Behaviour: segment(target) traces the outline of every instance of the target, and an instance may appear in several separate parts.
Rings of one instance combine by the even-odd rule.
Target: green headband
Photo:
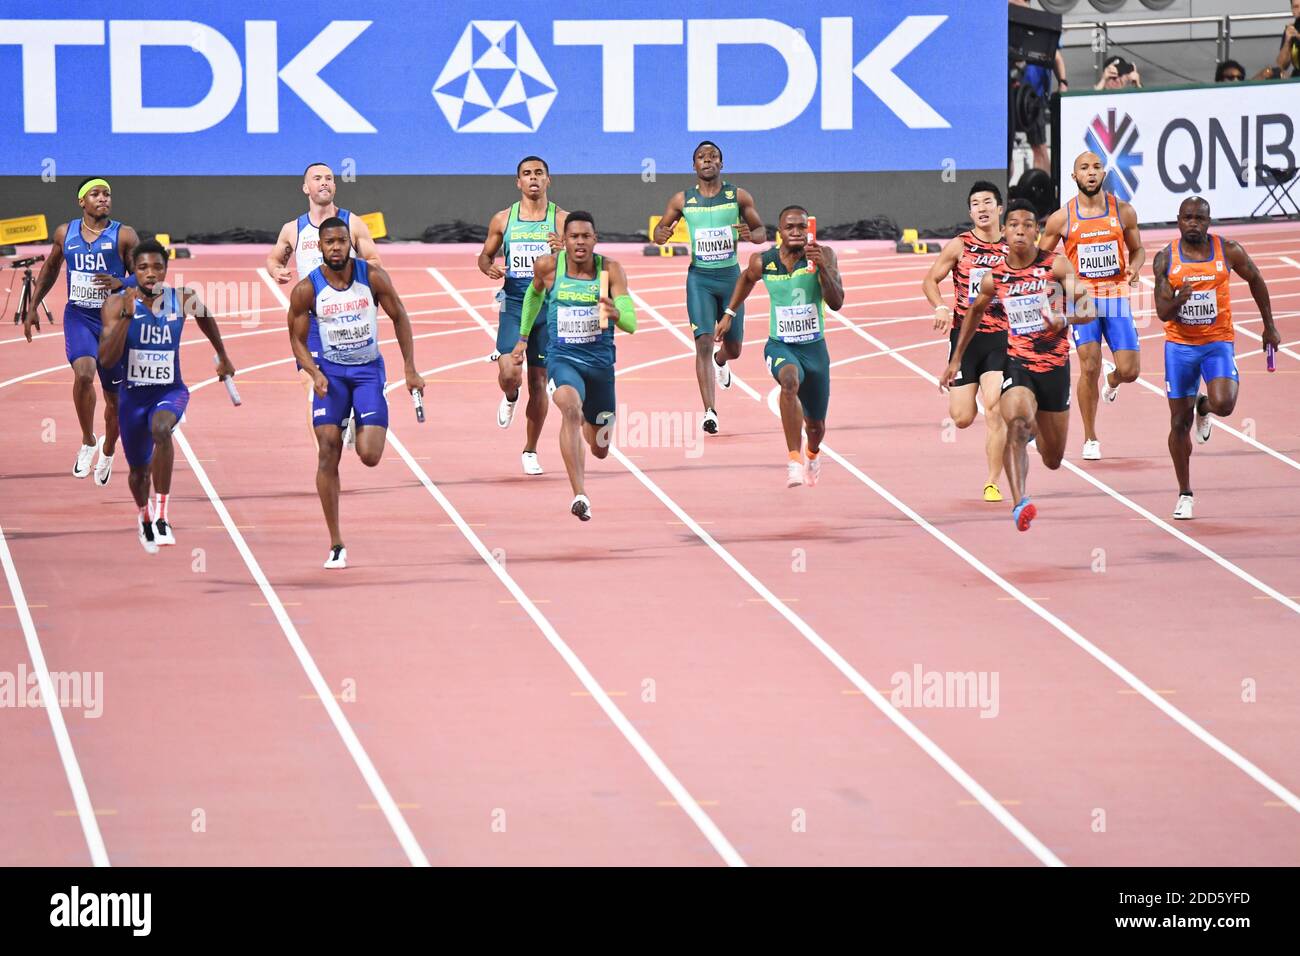
[[[78,200],[82,200],[90,190],[98,186],[102,186],[111,190],[109,183],[104,179],[100,178],[96,178],[88,181],[81,187],[78,193]]]

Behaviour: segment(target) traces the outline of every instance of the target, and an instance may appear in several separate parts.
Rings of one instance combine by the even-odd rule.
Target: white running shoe
[[[1197,410],[1195,418],[1194,433],[1196,442],[1202,444],[1208,442],[1212,431],[1211,418],[1208,412],[1203,416]],[[1194,408],[1198,410],[1200,402],[1202,396],[1198,394]]]
[[[1173,513],[1174,518],[1180,520],[1189,520],[1193,518],[1193,496],[1189,494],[1185,495],[1180,495]]]
[[[803,462],[800,461],[788,460],[787,487],[792,488],[804,485],[804,473],[805,467]]]
[[[1099,440],[1084,441],[1082,455],[1082,459],[1091,461],[1101,460],[1102,456],[1101,453]]]
[[[804,472],[804,483],[809,486],[815,486],[818,482],[820,476],[821,464],[821,459],[818,457],[807,461]]]
[[[539,461],[538,456],[536,452],[523,452],[521,455],[522,468],[525,475],[534,476],[539,476],[544,473]]]
[[[138,539],[147,554],[157,554],[159,549],[153,530],[152,523],[139,517],[136,518]]]
[[[578,495],[574,497],[571,506],[571,513],[584,522],[591,520],[592,514],[589,499],[584,495]]]
[[[715,380],[720,387],[728,390],[731,386],[731,371],[728,363],[725,362],[720,365],[716,362],[717,351],[714,352],[714,362]]]
[[[347,555],[346,548],[342,546],[333,546],[327,559],[323,566],[326,569],[342,569],[347,567],[346,559]]]
[[[356,423],[355,412],[352,412],[344,423],[343,432],[343,447],[346,449],[355,447],[356,441]]]
[[[114,455],[103,455],[102,450],[103,441],[101,439],[99,444],[100,456],[94,470],[94,481],[96,485],[103,487],[109,484],[111,477],[114,459]]]
[[[90,475],[93,462],[101,443],[98,440],[89,445],[82,445],[79,449],[72,474],[75,478],[83,479]]]
[[[157,519],[154,523],[155,537],[156,543],[160,546],[174,546],[176,542],[172,528],[169,522],[165,519]]]
[[[498,408],[497,423],[500,428],[508,428],[512,421],[518,401],[518,396],[515,402],[510,402],[504,394]]]
[[[717,414],[714,409],[708,409],[705,413],[702,422],[702,430],[711,435],[716,435],[719,430],[719,422]]]
[[[1109,403],[1113,403],[1117,400],[1119,385],[1112,387],[1108,384],[1103,384],[1102,396],[1105,402]],[[1103,376],[1108,380],[1108,375],[1116,370],[1115,364],[1108,360],[1103,360]]]

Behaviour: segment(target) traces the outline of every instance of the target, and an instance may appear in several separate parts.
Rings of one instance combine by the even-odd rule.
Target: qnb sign
[[[861,59],[855,62],[852,17],[825,17],[820,20],[820,64],[804,32],[772,19],[608,20],[557,20],[552,27],[555,46],[597,46],[601,48],[602,120],[604,132],[632,132],[635,128],[635,53],[637,47],[686,45],[687,128],[700,131],[767,130],[787,125],[805,112],[821,84],[821,128],[829,131],[852,129],[855,78],[863,84],[909,128],[948,128],[950,123],[892,71],[948,18],[942,15],[906,17]],[[782,91],[768,103],[735,105],[718,103],[718,51],[724,45],[766,46],[777,52],[784,61],[788,77]]]
[[[246,87],[246,125],[249,133],[279,133],[279,86],[281,82],[337,133],[375,133],[375,127],[317,74],[369,27],[372,21],[332,21],[282,66],[275,21],[245,21],[243,61],[226,36],[208,25],[191,21],[108,21],[111,120],[113,133],[192,133],[220,124],[233,111]],[[0,20],[0,45],[21,45],[25,133],[55,133],[58,129],[56,90],[56,49],[61,46],[104,46],[105,20]],[[204,57],[213,74],[210,88],[198,103],[181,107],[150,107],[143,104],[142,50],[149,47],[187,47]]]
[[[1297,166],[1294,118],[1286,113],[1262,113],[1240,116],[1236,124],[1227,118],[1210,117],[1199,124],[1185,117],[1169,121],[1160,134],[1158,142],[1158,173],[1165,188],[1173,194],[1197,193],[1218,188],[1220,178],[1226,178],[1229,184],[1245,185],[1253,179],[1255,166],[1260,164],[1291,168]]]

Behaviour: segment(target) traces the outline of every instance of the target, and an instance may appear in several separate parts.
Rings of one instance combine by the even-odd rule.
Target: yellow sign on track
[[[37,215],[0,220],[0,244],[18,244],[45,241],[48,237],[48,231],[45,216],[41,214]]]

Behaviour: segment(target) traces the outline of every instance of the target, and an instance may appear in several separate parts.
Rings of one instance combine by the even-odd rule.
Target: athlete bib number
[[[973,303],[978,294],[983,277],[993,269],[982,267],[971,268],[969,283],[968,296],[968,303]]]
[[[332,317],[327,321],[317,321],[327,350],[341,352],[351,351],[371,345],[373,341],[371,324],[367,315],[360,314]]]
[[[596,341],[600,334],[598,306],[594,304],[587,306],[558,306],[557,311],[557,333],[561,344],[588,344]]]
[[[1010,333],[1014,335],[1029,335],[1044,331],[1046,327],[1047,302],[1045,296],[1040,294],[1006,298],[1003,302],[1008,319]]]
[[[169,385],[175,382],[175,352],[171,350],[148,350],[130,349],[128,355],[127,378],[131,385]]]
[[[1181,324],[1201,326],[1214,324],[1218,317],[1217,302],[1217,290],[1212,288],[1193,292],[1189,298],[1179,310],[1178,319]]]
[[[694,236],[694,259],[699,262],[716,262],[733,258],[735,249],[735,236],[732,226],[700,228],[696,230]]]
[[[92,307],[101,307],[108,294],[108,290],[99,288],[95,284],[96,273],[72,271],[70,275],[69,299],[74,305]]]
[[[820,329],[820,320],[816,304],[808,303],[788,306],[776,306],[777,336],[782,342],[805,342],[815,338]]]
[[[537,258],[550,253],[550,247],[548,242],[529,241],[521,242],[511,241],[509,249],[509,254],[507,260],[507,276],[516,279],[531,279],[534,274],[534,263]]]
[[[1085,278],[1108,278],[1117,275],[1120,270],[1118,243],[1113,240],[1104,242],[1081,244],[1078,248],[1078,273]]]

